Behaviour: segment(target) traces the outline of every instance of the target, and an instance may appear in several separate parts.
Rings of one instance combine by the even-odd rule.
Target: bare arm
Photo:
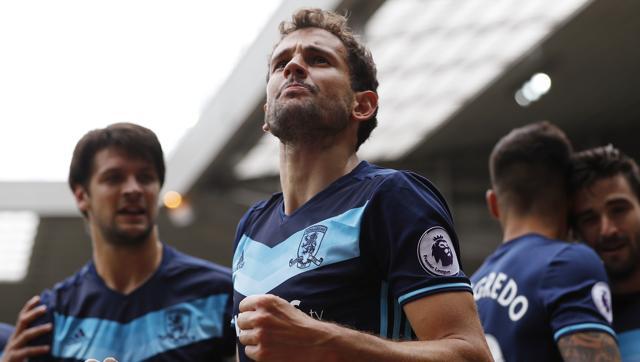
[[[258,361],[352,361],[356,360],[377,361],[442,361],[447,360],[466,361],[487,361],[491,359],[479,322],[471,294],[464,292],[451,292],[430,296],[411,302],[405,306],[405,312],[420,341],[406,342],[395,342],[333,324],[318,321],[308,316],[280,298],[270,295],[264,295],[248,297],[241,302],[238,323],[241,330],[240,340],[246,347],[245,351],[248,356]]]
[[[590,332],[583,332],[575,333],[561,337],[558,341],[558,347],[564,360],[568,362],[581,361],[599,361],[603,362],[616,361],[620,361],[621,359],[616,342],[612,336],[606,333],[592,331]]]

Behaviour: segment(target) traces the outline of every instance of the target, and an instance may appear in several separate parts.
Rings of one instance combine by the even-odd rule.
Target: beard
[[[605,259],[605,268],[609,277],[613,280],[620,281],[626,280],[633,275],[636,269],[640,267],[640,251],[638,248],[638,243],[640,240],[640,233],[636,233],[633,240],[625,236],[622,237],[628,240],[626,240],[629,249],[628,253],[619,258],[612,260],[609,258]]]
[[[313,146],[324,148],[333,144],[333,139],[348,126],[350,114],[350,105],[353,98],[352,94],[339,99],[315,99],[305,98],[301,100],[290,100],[286,103],[275,100],[271,101],[265,116],[265,121],[268,125],[271,133],[285,144],[297,146]]]
[[[111,244],[116,246],[131,247],[138,247],[145,243],[152,233],[155,223],[149,222],[146,228],[138,232],[128,232],[119,228],[114,222],[110,225],[98,225],[106,241]]]

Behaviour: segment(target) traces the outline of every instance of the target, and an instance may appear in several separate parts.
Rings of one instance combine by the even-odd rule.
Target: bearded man
[[[282,36],[272,53],[269,63],[264,129],[280,140],[280,179],[283,192],[253,206],[239,222],[233,264],[235,324],[239,339],[239,361],[375,361],[490,360],[472,297],[470,283],[460,267],[460,253],[451,215],[443,197],[429,181],[413,173],[382,168],[358,159],[356,152],[375,127],[378,104],[376,70],[370,53],[347,28],[345,17],[317,9],[304,9],[295,13],[291,22],[283,22],[280,27]],[[452,254],[436,261],[432,247],[437,242]]]
[[[29,301],[18,317],[16,329],[3,354],[3,361],[23,361],[26,356],[34,360],[83,361],[90,358],[102,360],[110,356],[120,361],[220,361],[234,354],[235,337],[229,324],[232,300],[230,270],[214,264],[182,253],[160,241],[156,223],[159,197],[165,174],[165,165],[161,146],[155,134],[149,129],[130,123],[117,123],[104,128],[91,131],[81,138],[74,151],[69,173],[69,184],[77,205],[85,219],[93,247],[93,258],[75,274]]]

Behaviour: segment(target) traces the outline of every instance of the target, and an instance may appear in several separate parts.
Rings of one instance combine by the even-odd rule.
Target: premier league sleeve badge
[[[418,243],[417,250],[418,258],[421,265],[424,270],[431,274],[441,276],[450,276],[458,274],[460,270],[457,256],[450,237],[444,228],[437,226],[429,229],[423,233]]]

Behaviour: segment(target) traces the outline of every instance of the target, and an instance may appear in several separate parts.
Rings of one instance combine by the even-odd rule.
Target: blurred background
[[[359,152],[360,157],[384,166],[417,171],[432,180],[447,198],[456,222],[465,271],[470,275],[501,241],[499,228],[485,210],[484,195],[489,183],[486,160],[495,142],[510,129],[538,120],[551,120],[565,130],[577,149],[612,143],[636,159],[640,158],[640,45],[640,2],[630,0],[352,0],[168,1],[43,1],[0,2],[0,200],[0,321],[13,323],[24,301],[79,269],[91,256],[90,240],[65,181],[73,146],[86,131],[125,120],[145,125],[157,133],[165,149],[168,170],[159,222],[161,239],[183,251],[229,266],[236,224],[243,213],[254,202],[280,190],[277,174],[277,141],[261,132],[267,58],[278,37],[276,25],[300,7],[315,6],[350,14],[351,26],[366,39],[378,66],[380,86],[379,126]]]

